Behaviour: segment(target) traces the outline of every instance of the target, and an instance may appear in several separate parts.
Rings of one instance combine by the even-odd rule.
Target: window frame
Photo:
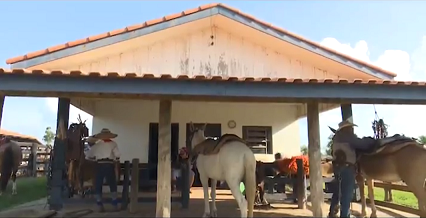
[[[249,143],[248,145],[255,154],[273,154],[273,147],[272,130],[272,126],[242,126],[242,135],[244,140]],[[257,143],[252,141],[250,138],[250,131],[263,131],[267,132],[265,134],[266,144],[265,148],[261,148],[261,147],[252,149],[254,146],[249,144],[253,143]],[[263,149],[266,151],[262,152],[258,152],[258,149]]]

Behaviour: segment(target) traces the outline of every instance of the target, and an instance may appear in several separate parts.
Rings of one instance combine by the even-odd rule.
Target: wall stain
[[[232,60],[231,58],[230,69],[230,74],[233,75],[238,75],[239,73],[237,67],[237,60],[233,58]]]
[[[208,62],[204,65],[205,73],[204,75],[207,77],[213,76],[212,75],[212,68],[210,64],[210,62]]]
[[[228,76],[228,66],[225,60],[224,59],[225,54],[223,53],[219,56],[219,60],[217,68],[218,72],[218,76]]]
[[[180,68],[181,74],[186,75],[188,75],[189,69],[189,58],[186,57],[183,61],[181,58],[180,63]]]

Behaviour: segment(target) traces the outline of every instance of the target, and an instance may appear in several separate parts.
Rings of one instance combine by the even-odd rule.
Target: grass
[[[12,184],[9,181],[9,185],[6,191],[0,198],[0,211],[22,204],[33,201],[38,200],[47,196],[46,177],[39,177],[37,178],[18,178],[16,182],[17,182],[17,190],[18,194],[12,196],[11,193]]]
[[[418,203],[417,199],[414,194],[413,194],[409,192],[405,192],[394,190],[393,189],[392,194],[393,199],[392,203],[412,208],[418,209]],[[383,201],[385,196],[383,188],[374,188],[374,194],[375,200],[378,200]],[[368,192],[366,188],[366,197]]]

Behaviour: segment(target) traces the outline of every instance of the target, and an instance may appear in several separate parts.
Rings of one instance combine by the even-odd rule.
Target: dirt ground
[[[268,210],[255,210],[254,217],[312,217],[312,213],[310,210],[310,204],[308,203],[307,209],[297,209],[297,205],[293,204],[272,204],[273,208]],[[192,191],[189,209],[181,209],[180,203],[172,203],[172,217],[201,217],[204,210],[203,193],[201,188],[194,188]],[[218,217],[239,217],[240,213],[237,204],[228,190],[217,190],[217,201]],[[137,213],[131,214],[127,211],[99,213],[93,212],[83,217],[155,217],[155,203],[139,203],[139,205]],[[19,206],[13,209],[1,213],[0,217],[36,217],[36,213],[43,209],[44,205],[34,204],[31,208],[31,204],[27,204],[26,206]],[[94,203],[74,203],[64,205],[64,209],[58,213],[56,217],[70,217],[70,212],[78,210],[95,210]],[[419,217],[414,215],[398,211],[392,210],[386,208],[378,207],[378,217]],[[361,208],[359,204],[353,203],[352,208],[355,212],[359,212]],[[323,209],[324,217],[327,214],[329,205],[324,202]],[[367,209],[368,216],[371,210]],[[106,210],[108,211],[108,205],[106,205]]]

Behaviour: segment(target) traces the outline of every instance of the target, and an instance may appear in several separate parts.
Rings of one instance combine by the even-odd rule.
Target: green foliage
[[[426,136],[424,135],[418,137],[418,141],[423,144],[426,144]]]
[[[51,147],[55,137],[55,135],[51,129],[51,127],[46,127],[45,134],[43,137],[43,140],[46,144],[46,146]]]
[[[304,146],[301,146],[301,152],[303,155],[307,155],[308,153],[308,147],[306,145],[302,145]]]
[[[328,138],[329,141],[328,142],[326,146],[326,151],[325,149],[326,155],[330,155],[331,157],[332,153],[332,147],[333,141],[332,143],[333,134],[331,134]]]

